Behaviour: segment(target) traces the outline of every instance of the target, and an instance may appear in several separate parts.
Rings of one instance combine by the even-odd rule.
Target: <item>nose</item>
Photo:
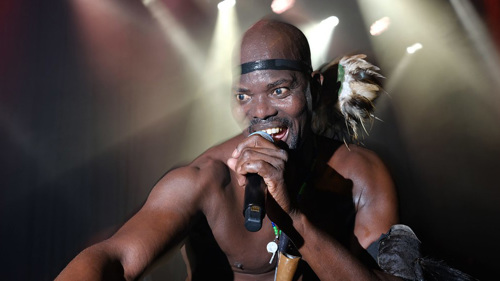
[[[273,116],[277,115],[278,111],[277,110],[267,96],[268,95],[255,95],[251,102],[251,116],[255,119],[259,119],[264,120],[272,116]]]

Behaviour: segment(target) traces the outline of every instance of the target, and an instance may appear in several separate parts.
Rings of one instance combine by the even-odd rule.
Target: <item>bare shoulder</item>
[[[386,168],[379,156],[374,152],[370,150],[354,144],[350,144],[349,146],[343,145],[339,147],[329,160],[329,164],[337,170],[337,168],[340,170],[346,170],[347,173],[351,173],[356,174],[356,170],[365,170],[365,169],[369,171],[373,169]]]
[[[381,158],[374,152],[368,149],[352,144],[348,146],[342,145],[332,156],[329,161],[329,164],[344,177],[353,181],[353,192],[359,196],[363,193],[367,194],[383,192],[394,193],[394,188],[392,180],[388,170]]]
[[[226,185],[230,180],[230,170],[227,164],[227,160],[230,158],[233,151],[243,138],[242,135],[238,135],[222,143],[212,147],[202,154],[186,167],[197,173],[201,181],[209,180],[218,185]]]
[[[176,196],[182,196],[197,197],[190,199],[195,201],[195,206],[202,206],[209,203],[204,202],[209,200],[210,195],[228,185],[231,179],[230,170],[227,166],[226,162],[229,157],[236,146],[240,137],[236,137],[210,148],[199,156],[189,164],[170,171],[161,179],[155,187],[151,195],[155,197],[159,197],[161,203],[164,194],[177,190]]]
[[[349,145],[349,147],[341,146],[332,156],[329,161],[329,165],[345,178],[350,179],[353,184],[353,201],[357,211],[356,220],[355,233],[361,245],[365,248],[398,221],[397,200],[395,187],[390,174],[386,166],[382,160],[377,154],[370,150],[356,145]]]

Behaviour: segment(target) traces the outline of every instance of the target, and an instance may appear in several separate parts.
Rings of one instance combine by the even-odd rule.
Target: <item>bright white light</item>
[[[339,20],[336,16],[332,16],[318,23],[302,28],[310,44],[311,52],[311,57],[312,63],[314,67],[318,67],[326,62],[330,45],[334,33],[335,27],[339,24]]]
[[[322,26],[335,27],[339,24],[339,20],[338,17],[334,16],[331,16],[321,21],[321,23],[320,23]]]
[[[294,6],[295,0],[273,0],[271,7],[272,11],[277,14],[280,14]]]
[[[419,50],[423,48],[423,45],[419,43],[416,43],[408,47],[407,48],[407,52],[410,54],[412,54]]]
[[[384,17],[374,22],[370,27],[370,34],[374,36],[380,35],[382,33],[387,30],[391,22],[389,17]]]
[[[222,11],[223,10],[227,10],[231,8],[235,5],[236,1],[234,0],[225,0],[217,4],[218,9]]]
[[[165,35],[165,39],[174,45],[179,53],[182,54],[184,60],[188,62],[189,66],[191,66],[194,71],[201,71],[200,65],[200,61],[204,61],[203,56],[197,46],[184,27],[180,25],[170,11],[166,6],[163,1],[153,0],[143,0],[144,5],[146,6],[152,15],[158,22]]]

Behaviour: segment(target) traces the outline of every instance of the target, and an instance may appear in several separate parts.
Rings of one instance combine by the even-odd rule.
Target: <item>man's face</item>
[[[238,112],[248,123],[248,133],[259,131],[265,131],[270,134],[276,141],[282,141],[286,143],[290,149],[295,149],[299,147],[305,135],[309,130],[309,121],[308,100],[310,96],[308,80],[306,75],[300,72],[287,70],[259,70],[241,75],[239,83],[235,88],[234,95]]]

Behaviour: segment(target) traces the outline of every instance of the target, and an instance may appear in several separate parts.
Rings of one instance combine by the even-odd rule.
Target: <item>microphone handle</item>
[[[265,210],[264,206],[265,202],[265,198],[264,191],[262,187],[262,178],[257,174],[247,174],[247,184],[245,188],[244,205],[244,209],[243,213],[245,218],[245,226],[248,231],[255,232],[261,229],[262,225],[262,220],[265,215]]]

